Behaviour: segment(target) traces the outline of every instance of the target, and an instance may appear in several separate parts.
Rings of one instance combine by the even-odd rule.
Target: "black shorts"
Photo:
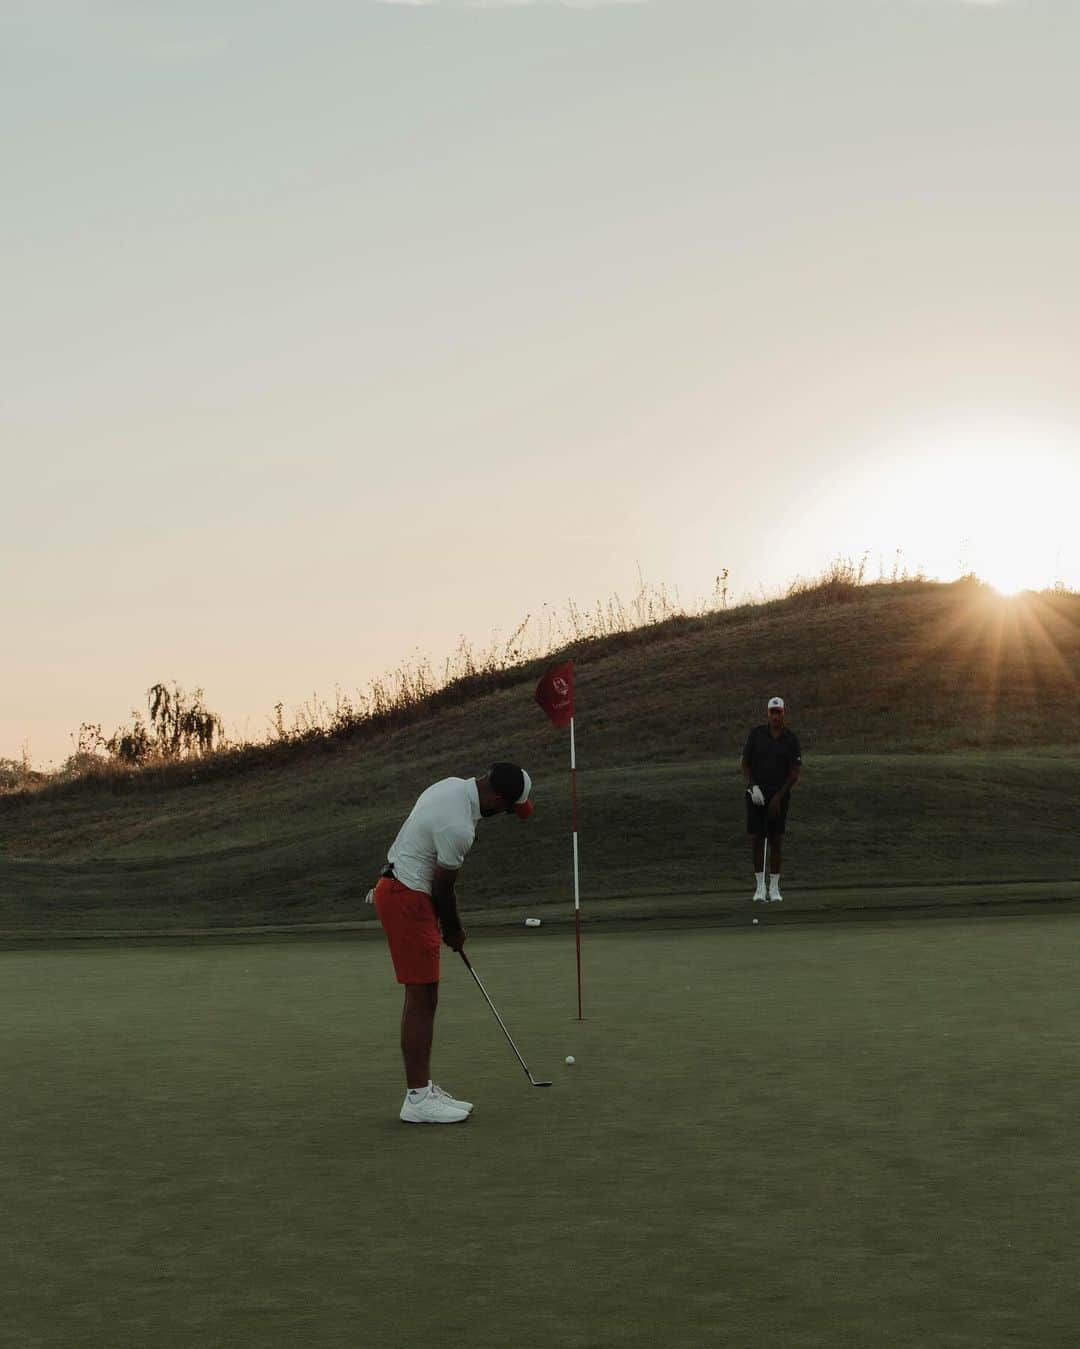
[[[784,796],[781,802],[779,817],[767,817],[766,806],[755,806],[747,793],[746,797],[747,815],[747,834],[755,836],[763,836],[767,833],[770,838],[782,836],[785,832],[786,820],[790,803],[790,795]],[[766,794],[766,803],[772,798]]]

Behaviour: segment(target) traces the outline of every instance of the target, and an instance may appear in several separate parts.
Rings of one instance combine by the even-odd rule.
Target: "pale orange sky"
[[[969,569],[1002,586],[1080,585],[1075,505],[1080,496],[1080,182],[1073,170],[1080,126],[1080,8],[1047,0],[993,4],[943,0],[466,4],[232,4],[212,16],[181,5],[0,4],[0,111],[17,134],[5,157],[3,364],[2,626],[6,653],[0,755],[57,764],[81,720],[117,726],[158,678],[203,688],[232,731],[260,735],[273,705],[356,688],[419,650],[440,662],[463,634],[479,646],[540,608],[633,595],[639,572],[695,603],[727,566],[734,596],[771,593],[842,554],[949,578]]]

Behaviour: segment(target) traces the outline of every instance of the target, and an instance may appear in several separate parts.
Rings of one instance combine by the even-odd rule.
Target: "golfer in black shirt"
[[[792,789],[800,777],[801,747],[797,736],[785,726],[785,704],[781,697],[771,697],[767,705],[768,723],[754,727],[749,734],[742,753],[741,768],[747,787],[747,832],[751,836],[754,867],[756,875],[755,902],[781,902],[780,881],[782,842]],[[765,844],[768,838],[771,882],[768,886],[765,871]]]

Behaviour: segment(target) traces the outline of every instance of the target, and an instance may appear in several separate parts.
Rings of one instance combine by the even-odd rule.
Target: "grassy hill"
[[[582,881],[587,916],[713,912],[742,901],[749,871],[738,760],[743,739],[771,693],[783,693],[804,748],[804,775],[792,808],[785,862],[790,915],[800,905],[947,902],[965,894],[1080,898],[1080,845],[1075,832],[1080,794],[1080,595],[1043,593],[1005,602],[978,585],[910,582],[835,591],[825,585],[784,600],[665,623],[576,648]],[[404,725],[322,742],[301,755],[249,754],[239,769],[164,779],[151,774],[118,788],[94,782],[0,798],[0,933],[142,931],[357,922],[370,915],[360,902],[416,794],[437,777],[478,773],[497,757],[523,761],[535,778],[537,814],[527,826],[509,818],[483,822],[459,888],[464,910],[565,911],[570,863],[567,734],[551,730],[531,698],[539,665],[507,672],[491,690],[438,706]]]

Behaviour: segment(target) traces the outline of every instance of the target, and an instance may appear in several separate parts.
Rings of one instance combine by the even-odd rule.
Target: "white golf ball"
[[[753,925],[758,925],[759,921],[759,919],[757,918],[752,919]]]
[[[575,1058],[571,1055],[567,1055],[564,1062],[568,1065],[573,1065],[575,1062]]]

